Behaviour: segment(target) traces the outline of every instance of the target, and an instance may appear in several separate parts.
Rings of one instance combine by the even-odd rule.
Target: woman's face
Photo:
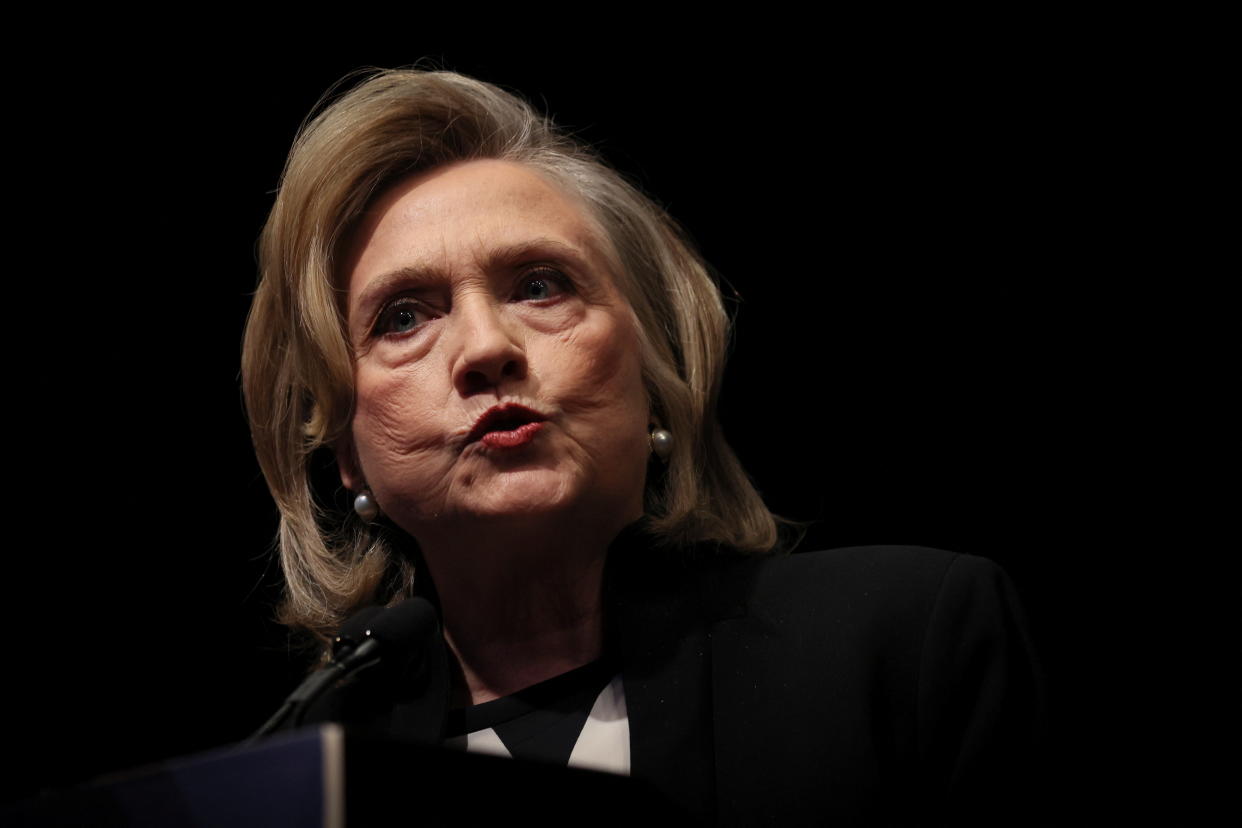
[[[369,486],[385,515],[418,539],[468,528],[515,526],[514,521],[555,519],[568,530],[573,522],[606,523],[613,531],[640,516],[647,455],[648,404],[641,375],[636,321],[607,264],[605,243],[583,204],[523,165],[491,159],[452,164],[399,182],[378,201],[353,236],[347,263],[349,332],[355,351],[356,400],[351,436],[337,448],[344,484],[354,492]]]

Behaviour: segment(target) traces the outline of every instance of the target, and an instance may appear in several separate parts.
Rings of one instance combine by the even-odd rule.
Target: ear
[[[362,473],[353,438],[351,433],[347,431],[336,443],[333,449],[343,486],[352,493],[360,493],[366,488],[365,477]]]

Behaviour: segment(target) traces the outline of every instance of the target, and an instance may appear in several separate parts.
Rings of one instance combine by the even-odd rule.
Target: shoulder
[[[929,668],[935,670],[946,652],[958,652],[965,646],[991,651],[996,636],[1026,638],[1016,595],[1003,570],[989,559],[931,548],[911,546],[865,546],[817,551],[723,563],[706,585],[706,607],[709,618],[730,623],[755,646],[801,659],[806,666],[850,663],[872,675],[891,675],[903,682]]]
[[[823,611],[860,617],[880,613],[889,617],[897,611],[916,612],[926,617],[940,600],[955,601],[981,591],[1004,589],[1007,580],[1002,568],[985,558],[921,546],[859,546],[732,561],[720,564],[719,584],[737,594],[752,611],[775,615],[817,613]]]
[[[771,588],[812,588],[836,584],[906,590],[924,588],[934,588],[957,561],[968,556],[930,547],[886,545],[874,545],[799,552],[756,559],[753,563],[757,580]]]

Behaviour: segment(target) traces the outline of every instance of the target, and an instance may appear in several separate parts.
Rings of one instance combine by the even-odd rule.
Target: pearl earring
[[[666,462],[671,455],[673,448],[673,435],[668,430],[661,428],[654,428],[649,435],[649,439],[651,450],[657,457]]]
[[[372,523],[379,514],[379,508],[373,496],[369,490],[365,489],[355,497],[353,507],[358,516],[366,523]]]

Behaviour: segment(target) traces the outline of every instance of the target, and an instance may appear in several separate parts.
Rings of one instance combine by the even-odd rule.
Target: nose
[[[458,344],[457,352],[452,368],[452,378],[456,390],[465,397],[498,388],[507,381],[524,379],[527,369],[526,357],[521,336],[514,322],[506,319],[503,311],[490,296],[472,295],[460,298],[454,311],[457,318],[455,334]]]

